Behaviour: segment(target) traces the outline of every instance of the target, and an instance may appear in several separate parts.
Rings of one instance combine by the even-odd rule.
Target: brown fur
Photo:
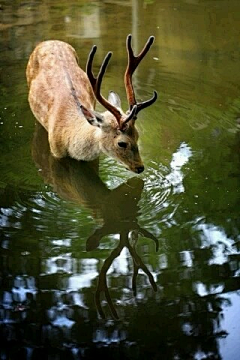
[[[123,164],[129,169],[135,172],[139,172],[143,171],[143,166],[137,146],[138,134],[136,129],[134,120],[128,121],[127,128],[120,132],[116,118],[108,111],[98,115],[94,110],[95,109],[96,99],[86,73],[79,67],[75,50],[69,44],[55,40],[51,40],[40,43],[34,50],[29,59],[26,72],[29,89],[29,101],[31,109],[35,117],[45,128],[48,132],[48,136],[51,152],[57,158],[61,158],[69,156],[77,160],[91,161],[98,157],[102,152],[116,159]],[[119,146],[119,142],[125,142],[128,146],[124,148]],[[87,115],[82,110],[81,105],[86,109]],[[118,110],[125,116],[121,108]],[[99,117],[103,120],[99,122]]]

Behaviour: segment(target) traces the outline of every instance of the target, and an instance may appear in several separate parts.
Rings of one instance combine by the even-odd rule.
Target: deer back
[[[83,105],[90,109],[94,109],[95,105],[95,97],[91,85],[85,72],[79,67],[77,55],[72,46],[62,41],[51,40],[40,43],[35,49],[31,55],[28,62],[26,75],[29,88],[29,100],[32,111],[41,124],[48,130],[50,126],[49,121],[54,112],[65,112],[69,109],[71,113],[74,113],[73,109],[77,111],[76,101],[72,92],[75,91],[76,96]],[[59,121],[63,120],[63,117],[57,120]],[[65,123],[67,119],[64,117]],[[60,124],[64,126],[67,124]]]

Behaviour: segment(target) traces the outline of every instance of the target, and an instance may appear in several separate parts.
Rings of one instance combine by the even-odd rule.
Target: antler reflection
[[[132,288],[134,296],[136,296],[137,290],[136,282],[139,269],[142,269],[144,273],[148,276],[149,281],[152,287],[155,292],[157,291],[157,286],[151,273],[143,262],[141,258],[137,253],[136,249],[136,245],[138,240],[139,234],[141,234],[148,238],[152,239],[154,242],[156,247],[156,251],[158,251],[159,245],[158,239],[146,230],[141,228],[137,223],[136,228],[132,231],[131,236],[132,234],[133,245],[131,245],[129,239],[130,235],[130,231],[122,231],[120,234],[120,240],[118,245],[111,253],[105,261],[100,271],[98,283],[97,288],[95,295],[95,300],[98,311],[101,317],[105,319],[105,314],[102,308],[100,297],[101,293],[104,293],[111,312],[112,316],[117,319],[119,318],[115,308],[114,307],[108,288],[106,274],[115,259],[119,256],[125,246],[128,250],[133,260],[133,265]]]

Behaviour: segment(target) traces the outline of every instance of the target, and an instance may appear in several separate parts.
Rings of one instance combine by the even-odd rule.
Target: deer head
[[[140,156],[137,143],[138,139],[138,132],[135,126],[135,122],[138,114],[141,110],[149,106],[155,102],[157,98],[157,93],[155,90],[151,99],[144,102],[137,103],[135,98],[134,89],[132,83],[132,76],[141,61],[147,53],[154,41],[154,37],[151,36],[138,56],[134,56],[131,44],[132,35],[128,35],[126,43],[128,58],[128,62],[124,78],[127,97],[129,105],[129,109],[125,112],[121,109],[121,101],[119,96],[111,90],[107,101],[102,95],[100,90],[103,77],[112,54],[111,51],[107,54],[102,64],[97,77],[93,76],[92,67],[93,59],[97,49],[98,48],[94,45],[89,55],[86,67],[86,71],[95,96],[99,103],[105,107],[106,111],[102,114],[88,110],[83,106],[81,106],[82,111],[88,121],[91,125],[99,127],[101,130],[100,145],[102,152],[115,158],[130,170],[136,173],[140,173],[145,170]]]

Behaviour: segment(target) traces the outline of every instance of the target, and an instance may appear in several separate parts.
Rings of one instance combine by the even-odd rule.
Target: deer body
[[[90,110],[94,110],[96,100],[90,83],[86,74],[78,65],[76,52],[69,44],[58,41],[47,41],[38,45],[30,57],[27,69],[27,79],[29,87],[29,102],[33,113],[37,119],[45,128],[48,132],[51,151],[54,156],[58,158],[69,156],[78,160],[92,160],[100,155],[100,129],[90,125],[81,112],[72,93],[71,85],[73,85],[80,103]]]
[[[137,112],[142,108],[148,106],[156,100],[156,92],[153,98],[144,103],[137,104],[132,90],[133,99],[128,112],[124,113],[121,107],[121,102],[117,94],[111,91],[107,101],[100,93],[100,87],[111,53],[108,53],[96,79],[93,75],[91,68],[94,55],[97,47],[93,47],[88,60],[86,73],[79,67],[76,53],[72,46],[64,42],[56,40],[50,40],[41,43],[37,46],[31,55],[28,63],[26,72],[29,89],[29,101],[31,109],[34,115],[47,131],[51,152],[57,159],[69,156],[77,160],[92,161],[103,153],[116,159],[122,163],[129,169],[138,173],[142,172],[144,168],[139,153],[137,144],[138,134],[135,124]],[[107,110],[100,114],[95,111],[96,98]],[[131,73],[127,80],[131,82]]]

